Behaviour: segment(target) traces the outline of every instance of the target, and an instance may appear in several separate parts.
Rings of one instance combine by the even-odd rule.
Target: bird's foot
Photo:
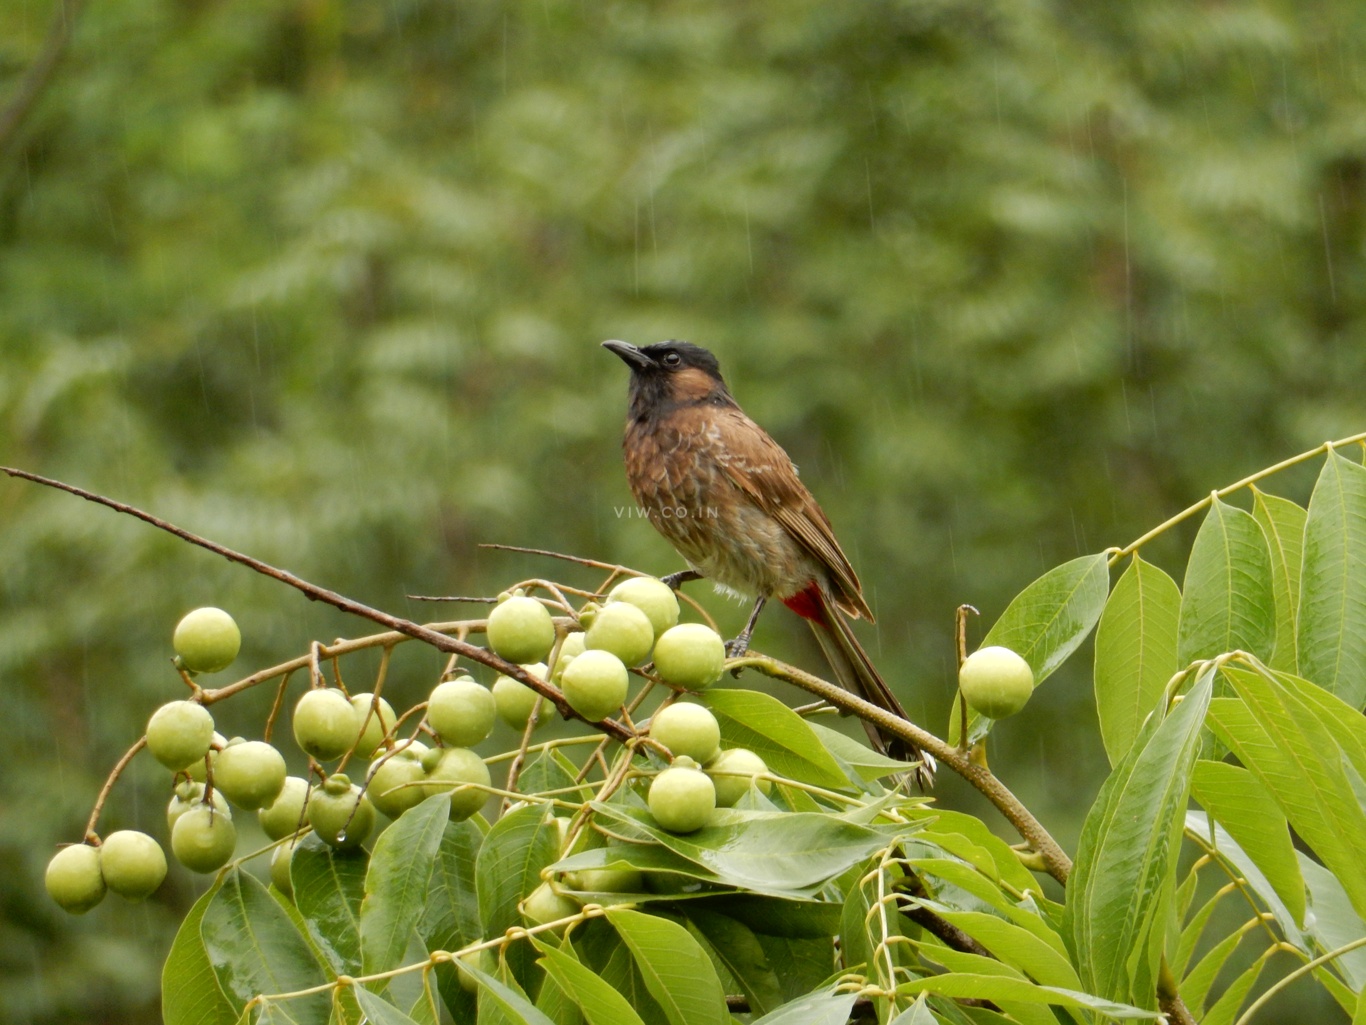
[[[683,584],[700,578],[701,574],[691,569],[686,569],[668,575],[661,578],[661,581],[667,585],[671,590],[677,591]]]
[[[725,650],[727,658],[738,658],[742,657],[747,653],[750,641],[750,635],[743,633],[725,644]]]

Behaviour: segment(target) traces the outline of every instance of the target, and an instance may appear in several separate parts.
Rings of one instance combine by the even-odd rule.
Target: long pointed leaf
[[[226,872],[204,911],[200,929],[209,961],[225,994],[239,1009],[255,996],[288,993],[324,984],[328,979],[307,941],[280,906],[256,878],[236,867]],[[288,1010],[296,1020],[307,1025],[327,1025],[330,1002],[325,993],[288,1001]]]
[[[531,805],[503,815],[485,837],[475,862],[475,882],[483,930],[490,936],[500,936],[509,928],[523,924],[517,904],[539,885],[541,871],[557,858],[559,846],[559,834],[552,817],[542,805]],[[534,951],[529,945],[518,943],[508,947],[506,958],[519,984],[527,987],[534,971]]]
[[[532,942],[541,954],[540,963],[559,986],[582,1011],[589,1025],[643,1025],[642,1020],[624,997],[570,953],[533,938]]]
[[[366,974],[388,971],[401,965],[416,924],[425,905],[436,853],[449,817],[449,801],[437,794],[410,809],[380,835],[374,846],[366,879],[366,896],[361,908],[360,933],[363,965]]]
[[[1260,870],[1291,914],[1296,924],[1302,926],[1305,907],[1305,888],[1293,847],[1286,818],[1276,805],[1270,793],[1247,769],[1227,763],[1200,760],[1195,764],[1193,778],[1193,796],[1226,830]]]
[[[1366,916],[1366,873],[1361,872],[1361,857],[1366,848],[1366,815],[1344,769],[1345,760],[1340,746],[1307,705],[1283,685],[1256,672],[1225,665],[1222,671],[1242,702],[1221,700],[1211,708],[1210,725],[1269,791],[1294,828],[1328,868],[1340,877],[1355,910]]]
[[[1236,650],[1246,650],[1265,660],[1270,657],[1275,635],[1274,604],[1270,555],[1264,534],[1251,515],[1215,498],[1193,543],[1182,588],[1182,601],[1178,632],[1178,661],[1181,665]]]
[[[1307,511],[1292,501],[1263,492],[1253,486],[1253,515],[1266,537],[1271,558],[1273,591],[1275,600],[1276,618],[1275,642],[1269,664],[1274,668],[1298,672],[1297,625],[1305,526]]]
[[[1106,998],[1147,1007],[1155,1006],[1155,987],[1161,939],[1174,906],[1176,860],[1190,784],[1191,767],[1198,752],[1200,734],[1211,695],[1213,672],[1205,671],[1184,698],[1162,721],[1151,718],[1130,752],[1106,781],[1084,823],[1075,866],[1069,881],[1063,928],[1085,989]]]
[[[1103,610],[1109,588],[1107,555],[1102,553],[1071,560],[1046,572],[1017,595],[984,637],[981,646],[1000,645],[1013,649],[1031,665],[1037,685],[1055,670],[1081,643],[1096,624]]]
[[[1096,632],[1094,682],[1101,733],[1111,765],[1117,764],[1129,750],[1145,716],[1150,712],[1167,682],[1179,667],[1177,659],[1177,629],[1182,597],[1176,583],[1165,572],[1136,555],[1109,595]]]
[[[359,912],[363,897],[368,858],[364,851],[336,851],[311,832],[293,853],[290,862],[290,872],[295,904],[307,927],[310,935],[337,974],[359,974],[361,970]]]
[[[218,893],[217,883],[196,901],[182,922],[163,967],[162,978],[162,1011],[164,1025],[234,1025],[241,1013],[228,1000],[220,988],[201,936],[200,928],[205,909]]]
[[[1330,451],[1311,496],[1306,523],[1298,625],[1299,666],[1302,675],[1334,693],[1358,710],[1366,703],[1366,468]]]
[[[664,918],[625,909],[607,909],[606,916],[631,952],[651,994],[664,1011],[672,1025],[730,1025],[723,991],[709,957],[685,928]]]

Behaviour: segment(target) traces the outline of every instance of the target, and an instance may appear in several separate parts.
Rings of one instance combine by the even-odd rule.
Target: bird
[[[706,578],[728,593],[754,601],[746,626],[725,648],[731,658],[745,654],[761,611],[774,598],[808,622],[840,685],[902,719],[909,718],[852,631],[851,618],[874,619],[854,569],[838,544],[831,524],[783,448],[741,409],[724,381],[716,355],[701,346],[675,339],[641,347],[610,339],[601,344],[625,362],[631,371],[623,450],[628,482],[641,511],[687,563],[688,568],[663,578],[674,589],[691,580]],[[933,782],[934,760],[901,737],[884,733],[865,719],[870,743],[880,752],[920,764],[914,773],[922,787]]]

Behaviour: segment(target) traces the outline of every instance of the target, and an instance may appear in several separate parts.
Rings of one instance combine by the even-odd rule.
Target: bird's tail
[[[809,622],[816,638],[840,685],[875,705],[903,719],[909,718],[855,636],[848,620],[817,585],[813,585],[783,602]],[[880,752],[904,761],[921,763],[914,773],[915,781],[924,789],[933,784],[936,765],[934,758],[903,738],[881,731],[874,723],[863,720],[871,745]]]

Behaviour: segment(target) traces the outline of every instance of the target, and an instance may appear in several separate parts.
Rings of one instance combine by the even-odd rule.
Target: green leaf
[[[1261,956],[1228,985],[1218,999],[1201,1020],[1201,1025],[1230,1025],[1251,989],[1255,984],[1267,962],[1267,957]]]
[[[1222,671],[1242,702],[1216,701],[1209,715],[1211,727],[1273,796],[1292,826],[1328,868],[1341,878],[1356,912],[1366,915],[1366,875],[1360,871],[1361,852],[1366,851],[1366,814],[1344,770],[1345,757],[1330,731],[1319,721],[1314,711],[1281,682],[1256,672],[1225,665]]]
[[[704,692],[701,700],[718,718],[724,747],[746,747],[760,756],[774,773],[802,782],[825,787],[845,787],[848,779],[807,722],[779,700],[767,694],[745,689],[721,689]]]
[[[737,815],[684,836],[659,829],[646,810],[596,802],[591,806],[601,815],[632,825],[670,850],[709,871],[718,881],[762,893],[781,895],[804,892],[821,885],[889,844],[893,838],[889,832],[815,813],[756,813]]]
[[[1366,937],[1366,921],[1354,911],[1347,897],[1341,880],[1302,852],[1298,852],[1302,870],[1309,892],[1309,908],[1313,912],[1312,920],[1306,920],[1306,931],[1312,935],[1319,948],[1315,953],[1322,954],[1335,950]],[[1366,990],[1366,946],[1347,952],[1328,964],[1353,990]]]
[[[475,882],[482,925],[485,935],[500,936],[509,928],[523,925],[518,903],[540,884],[540,871],[557,859],[560,838],[550,810],[542,805],[530,805],[503,815],[492,827],[479,850],[475,863]],[[506,959],[519,983],[526,986],[533,970],[534,950],[526,944],[515,944],[507,949]]]
[[[1275,642],[1269,664],[1274,668],[1298,672],[1297,628],[1306,510],[1292,501],[1263,492],[1254,486],[1252,492],[1254,501],[1252,513],[1266,537],[1271,560],[1273,589],[1276,613]]]
[[[1152,1007],[1162,938],[1174,905],[1176,862],[1189,792],[1191,768],[1199,748],[1200,732],[1211,695],[1213,671],[1204,672],[1179,704],[1159,720],[1162,707],[1150,718],[1129,753],[1107,778],[1085,821],[1072,874],[1069,878],[1063,928],[1085,989],[1107,998]]]
[[[754,1021],[753,1025],[846,1025],[858,994],[831,989],[807,994],[792,1001]]]
[[[981,646],[1002,645],[1023,656],[1033,670],[1036,686],[1055,670],[1082,642],[1096,624],[1104,608],[1109,588],[1108,561],[1105,553],[1072,559],[1046,572],[1018,594],[984,637]]]
[[[1275,636],[1274,603],[1270,556],[1264,534],[1251,515],[1215,498],[1196,536],[1186,570],[1178,629],[1178,663],[1182,665],[1235,650],[1248,651],[1263,659],[1269,658]]]
[[[1357,710],[1366,702],[1366,468],[1330,451],[1311,496],[1305,530],[1298,626],[1299,673],[1334,693]]]
[[[924,902],[933,908],[940,917],[961,929],[1003,962],[1018,969],[1040,984],[1072,989],[1082,988],[1076,972],[1064,954],[1032,932],[992,914],[974,911],[960,911]]]
[[[481,937],[483,933],[479,912],[475,880],[475,862],[484,837],[473,821],[468,819],[446,824],[436,853],[426,903],[418,923],[418,931],[430,949],[454,950]]]
[[[605,915],[631,952],[649,991],[673,1025],[731,1025],[722,988],[707,954],[685,928],[667,919],[621,908],[608,908]]]
[[[220,883],[216,883],[196,901],[182,922],[163,967],[162,976],[162,1012],[164,1025],[235,1025],[241,1010],[233,1006],[220,988],[201,936],[201,923],[205,910],[218,893]]]
[[[551,946],[534,936],[532,942],[542,955],[539,962],[555,982],[581,1010],[589,1025],[643,1025],[642,1020],[624,997],[570,953]]]
[[[734,918],[693,906],[688,909],[688,918],[714,952],[716,958],[736,981],[747,998],[752,1012],[762,1015],[782,1004],[782,993],[777,977],[759,940],[749,927]]]
[[[273,897],[255,877],[235,867],[226,871],[203,913],[200,929],[207,955],[223,993],[239,1010],[255,996],[288,993],[324,984],[329,979],[306,940]],[[330,1002],[325,992],[289,1001],[289,1012],[300,1023],[327,1025]]]
[[[360,933],[363,967],[367,974],[389,971],[401,965],[415,927],[425,907],[436,854],[449,818],[449,799],[444,795],[434,795],[406,812],[379,836],[374,845],[365,882],[366,895],[360,914]]]
[[[858,780],[868,782],[907,770],[907,763],[886,756],[853,738],[816,722],[804,721],[834,758],[851,769]]]
[[[355,975],[361,972],[361,952],[359,918],[369,857],[362,850],[336,851],[311,832],[297,847],[290,860],[290,874],[295,904],[313,940],[335,973]]]
[[[382,997],[362,986],[354,986],[349,989],[371,1025],[419,1025],[412,1017],[386,1001]]]
[[[1261,871],[1292,916],[1296,924],[1302,926],[1305,907],[1305,889],[1285,817],[1266,788],[1245,768],[1222,762],[1199,760],[1195,765],[1192,780],[1192,795],[1228,833]]]
[[[1179,993],[1189,1008],[1200,1008],[1204,1006],[1209,990],[1217,977],[1248,933],[1236,928],[1231,934],[1225,937],[1208,950],[1179,984]]]
[[[1028,1004],[1043,1004],[1096,1011],[1111,1018],[1157,1020],[1162,1016],[1157,1012],[1079,992],[1048,986],[1040,986],[1027,981],[998,975],[946,973],[925,977],[900,984],[897,988],[898,994],[934,993],[955,998],[976,998],[1001,1003],[1016,1001]]]
[[[1129,750],[1142,722],[1177,669],[1177,630],[1182,598],[1175,582],[1163,570],[1135,556],[1116,584],[1107,601],[1096,632],[1094,682],[1101,732],[1110,764],[1117,764]]]
[[[486,1011],[500,1012],[503,1020],[519,1025],[556,1025],[543,1012],[536,1008],[528,998],[511,985],[463,961],[456,960],[455,965],[459,972],[472,978],[480,988],[479,1021],[484,1023]]]
[[[1186,813],[1186,827],[1188,835],[1194,835],[1204,844],[1209,844],[1218,850],[1220,868],[1232,879],[1241,878],[1272,914],[1286,941],[1308,951],[1308,941],[1296,919],[1261,870],[1223,826],[1203,811],[1192,808]]]

